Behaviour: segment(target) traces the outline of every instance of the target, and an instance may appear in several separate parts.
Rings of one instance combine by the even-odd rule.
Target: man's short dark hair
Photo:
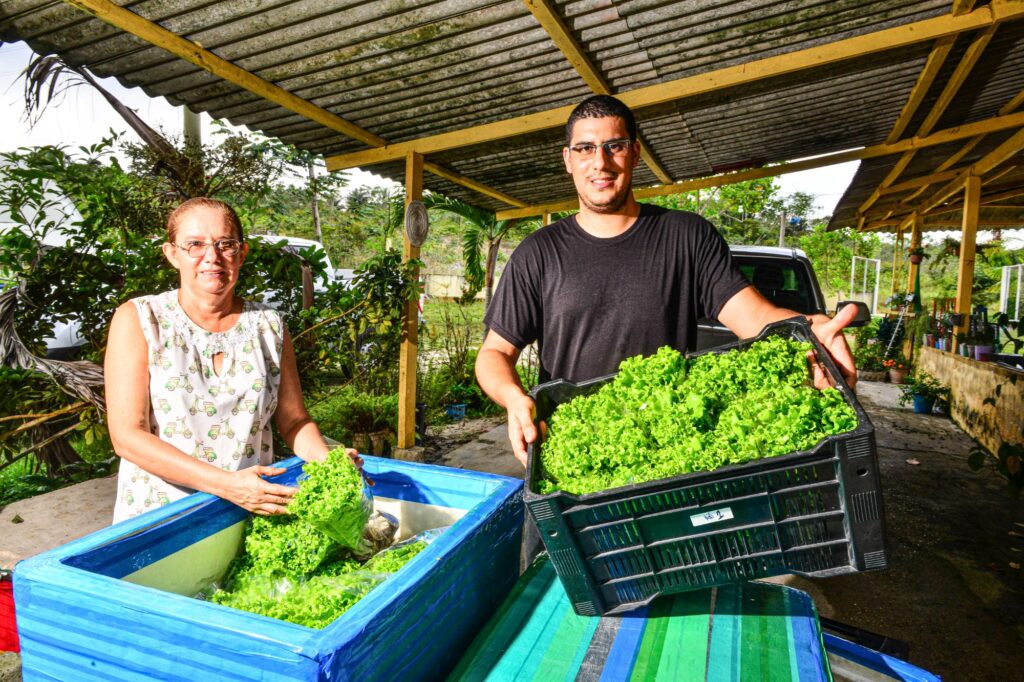
[[[566,146],[572,145],[572,132],[575,124],[579,119],[592,118],[617,117],[624,120],[630,140],[635,142],[637,138],[637,130],[635,118],[632,111],[622,102],[616,98],[609,95],[595,95],[586,99],[574,108],[566,124]]]

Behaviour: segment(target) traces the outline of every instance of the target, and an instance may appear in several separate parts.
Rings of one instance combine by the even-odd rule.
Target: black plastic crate
[[[541,441],[529,449],[525,501],[575,611],[581,615],[612,614],[640,607],[660,595],[788,573],[821,577],[885,568],[884,517],[873,425],[802,317],[769,325],[758,337],[704,351],[714,354],[747,347],[756,341],[772,335],[812,342],[820,361],[858,417],[856,430],[824,439],[814,449],[582,495],[559,492],[543,495],[533,492],[540,475]],[[539,385],[531,393],[537,402],[537,422],[547,420],[558,405],[580,395],[590,394],[612,379],[613,375],[577,384],[561,381]]]

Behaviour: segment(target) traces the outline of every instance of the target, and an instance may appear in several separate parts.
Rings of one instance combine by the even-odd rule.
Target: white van
[[[335,269],[322,243],[317,241],[298,237],[261,234],[248,236],[249,241],[258,239],[270,243],[278,243],[283,242],[287,244],[284,250],[297,254],[301,251],[311,248],[322,256],[326,269],[325,273],[314,282],[314,292],[319,293],[324,292],[329,284],[336,282],[347,283],[351,278],[352,270]]]

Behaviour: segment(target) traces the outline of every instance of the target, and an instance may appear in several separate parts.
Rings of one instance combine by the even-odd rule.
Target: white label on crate
[[[731,508],[727,507],[719,509],[706,511],[699,514],[691,515],[691,521],[694,527],[710,524],[722,521],[729,520],[734,518]]]

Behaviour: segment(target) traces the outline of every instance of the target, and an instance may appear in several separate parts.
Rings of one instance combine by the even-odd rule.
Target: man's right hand
[[[527,395],[523,394],[519,397],[509,401],[507,405],[508,423],[508,435],[516,458],[517,458],[525,468],[527,464],[527,444],[535,442],[537,438],[537,430],[534,424],[535,406],[534,400]]]

